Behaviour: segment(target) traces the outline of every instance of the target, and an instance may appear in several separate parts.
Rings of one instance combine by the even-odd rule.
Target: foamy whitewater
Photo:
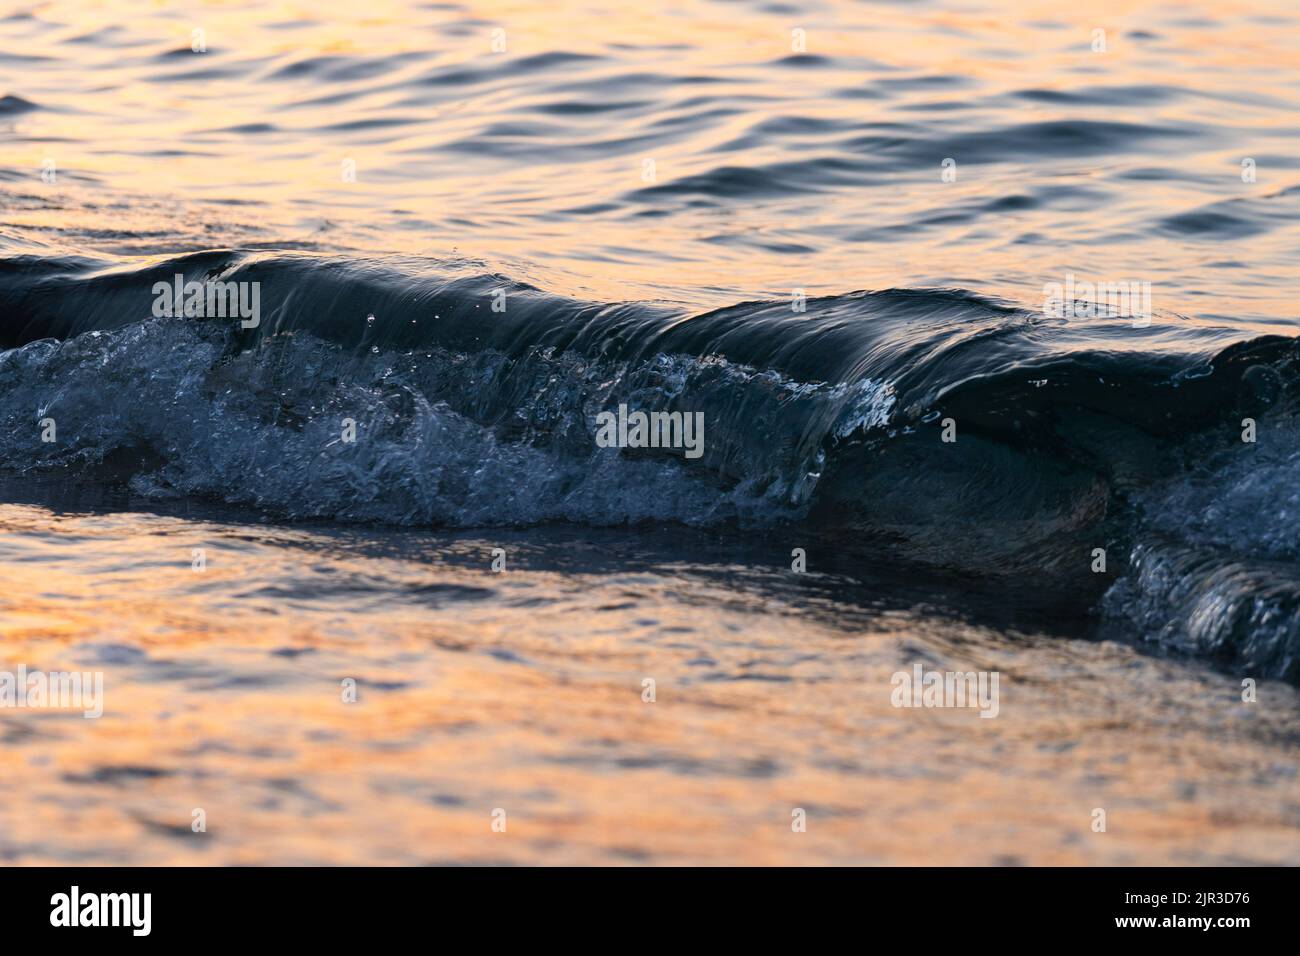
[[[268,15],[258,5],[122,12],[54,2],[0,19],[0,671],[102,673],[102,716],[0,709],[0,860],[19,862],[1293,863],[1300,848],[1296,751],[1300,711],[1300,363],[1294,294],[1300,233],[1297,19],[1287,8],[1117,6],[1082,19],[1055,4],[925,6],[687,2],[678,12],[534,10],[514,4],[366,4],[366,10]],[[999,698],[980,711],[891,704],[891,674],[992,673]],[[628,438],[636,410],[676,423],[675,440]],[[516,839],[492,840],[488,814],[504,807]],[[1094,807],[1110,808],[1111,832],[1089,829]],[[816,822],[791,843],[792,807]]]

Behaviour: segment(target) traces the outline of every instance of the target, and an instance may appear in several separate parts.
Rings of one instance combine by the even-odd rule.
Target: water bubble
[[[1277,401],[1283,390],[1283,383],[1277,372],[1269,366],[1256,364],[1248,368],[1242,376],[1241,385],[1244,401],[1247,407],[1258,408],[1271,406]]]

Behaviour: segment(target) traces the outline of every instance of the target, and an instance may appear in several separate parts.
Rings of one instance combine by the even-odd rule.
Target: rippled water
[[[1300,214],[1300,30],[1290,5],[676,2],[664,10],[595,3],[54,3],[0,16],[0,667],[104,672],[105,716],[0,709],[0,860],[23,863],[1287,863],[1300,852],[1300,574],[1295,483],[1300,469],[1300,351],[1293,336]],[[598,447],[592,421],[621,402],[705,416],[703,454]],[[1000,673],[999,714],[892,707],[891,675],[914,667]],[[260,323],[158,317],[153,286],[175,276],[259,283]],[[1147,321],[1107,310],[1064,318],[1044,309],[1044,285],[1078,279],[1151,283]]]
[[[121,255],[258,243],[473,259],[556,291],[605,300],[666,297],[711,306],[803,288],[816,295],[885,287],[958,286],[1038,303],[1042,284],[1066,273],[1151,280],[1158,306],[1190,317],[1290,323],[1300,192],[1296,192],[1300,81],[1293,5],[1111,2],[1080,10],[1063,3],[937,4],[682,2],[667,10],[598,3],[378,3],[360,5],[45,3],[0,20],[5,83],[6,238]],[[38,188],[43,159],[61,170],[58,191]],[[1241,182],[1242,159],[1256,160],[1256,183]],[[956,161],[956,182],[941,182],[943,160]],[[356,183],[341,182],[343,161],[355,161]],[[1105,30],[1106,52],[1092,52],[1095,29]],[[505,52],[493,53],[493,29],[504,30]],[[192,53],[194,28],[202,30],[206,53]],[[792,53],[794,29],[804,30],[804,53]]]
[[[0,571],[6,659],[106,674],[104,718],[17,711],[5,715],[0,784],[0,857],[12,862],[83,863],[966,863],[1292,863],[1296,848],[1295,690],[1265,682],[1260,704],[1243,704],[1233,682],[1195,666],[1143,656],[1127,646],[1059,634],[1012,591],[983,596],[961,581],[919,577],[908,567],[840,568],[832,553],[810,549],[830,567],[801,576],[786,571],[785,541],[644,530],[639,533],[566,528],[475,535],[259,525],[224,515],[131,511],[131,502],[86,497],[0,507]],[[973,710],[899,710],[890,705],[890,674],[915,666],[1000,671],[1001,713],[986,721]],[[358,701],[341,704],[340,680],[358,680]],[[494,546],[509,552],[506,572],[488,571]],[[1108,833],[1092,833],[1093,808],[1108,809]],[[791,833],[792,809],[807,811],[807,833]],[[207,549],[207,572],[191,570],[192,549]],[[206,811],[207,833],[191,832],[192,809]],[[507,832],[492,833],[490,812],[505,809]],[[647,677],[656,681],[654,703],[642,701]]]

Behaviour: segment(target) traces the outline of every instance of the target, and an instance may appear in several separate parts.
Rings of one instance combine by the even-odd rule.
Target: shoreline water
[[[858,863],[1197,864],[1282,863],[1295,856],[1297,691],[1261,680],[1255,705],[1242,702],[1238,681],[1194,661],[1154,657],[1113,641],[1056,636],[963,620],[978,604],[929,611],[899,586],[941,593],[888,563],[854,580],[758,563],[715,535],[670,530],[660,551],[645,533],[553,527],[491,534],[294,528],[118,511],[97,514],[9,504],[0,508],[4,660],[103,670],[106,711],[100,720],[6,713],[0,855],[14,863]],[[891,704],[893,671],[916,662],[929,669],[997,671],[1001,677],[999,717],[986,721],[973,709],[898,709]],[[491,548],[506,549],[507,571],[491,572]],[[356,679],[358,700],[342,702],[340,680]],[[793,809],[806,811],[807,833],[790,833]],[[1107,808],[1108,832],[1091,830],[1096,807]],[[206,571],[191,570],[192,548],[207,549]],[[507,833],[490,830],[495,808],[507,811]],[[206,832],[190,830],[192,810],[205,810]],[[655,700],[645,702],[645,678],[655,680]]]

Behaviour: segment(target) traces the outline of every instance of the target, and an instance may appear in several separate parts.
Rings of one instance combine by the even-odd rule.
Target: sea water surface
[[[0,670],[103,672],[104,714],[0,708],[0,860],[13,863],[1294,863],[1300,850],[1300,437],[1296,291],[1300,231],[1300,14],[1280,3],[800,3],[685,0],[656,8],[602,3],[52,3],[0,15]],[[704,415],[704,454],[598,446],[595,416],[618,405]],[[923,669],[999,674],[998,713],[893,706],[893,675]],[[259,321],[156,315],[154,284],[182,278],[258,284]],[[1044,309],[1045,285],[1078,281],[1150,283],[1151,314]]]

